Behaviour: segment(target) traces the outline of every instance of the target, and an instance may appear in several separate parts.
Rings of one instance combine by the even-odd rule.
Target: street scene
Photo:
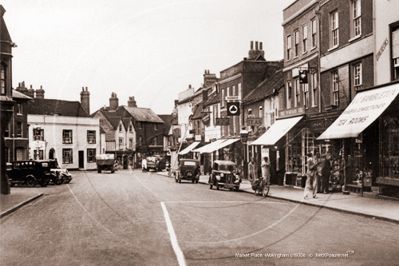
[[[399,2],[379,0],[232,0],[107,1],[79,0],[26,1],[4,0],[0,5],[0,109],[1,113],[0,172],[0,265],[398,265],[399,199]]]
[[[15,187],[15,193],[28,189],[30,193],[44,193],[40,198],[1,219],[1,265],[230,265],[396,265],[398,258],[396,250],[398,243],[396,236],[399,232],[398,224],[315,206],[311,206],[270,197],[254,196],[253,192],[208,189],[209,184],[184,181],[177,183],[165,173],[143,172],[139,170],[119,170],[115,173],[73,172],[74,179],[68,184],[43,188]],[[171,237],[171,229],[174,233],[175,238]],[[270,193],[274,194],[272,186]]]

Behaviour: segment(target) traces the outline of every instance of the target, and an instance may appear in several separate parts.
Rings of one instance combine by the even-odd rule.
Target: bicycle
[[[268,195],[270,188],[270,184],[266,180],[260,179],[262,180],[258,179],[252,183],[252,188],[254,191],[255,196],[262,194],[263,197],[265,197]]]

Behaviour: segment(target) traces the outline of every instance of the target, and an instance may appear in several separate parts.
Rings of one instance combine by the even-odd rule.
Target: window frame
[[[90,144],[96,144],[96,131],[94,130],[87,130],[87,143]]]
[[[62,138],[62,143],[65,144],[73,144],[73,131],[70,129],[63,129]],[[66,137],[66,133],[70,133],[70,140],[69,142],[65,140],[68,140],[68,137]]]
[[[336,70],[332,72],[332,105],[334,106],[338,106],[339,104],[339,78],[338,71]]]
[[[119,150],[123,150],[123,137],[119,137],[118,140],[118,148]]]
[[[312,75],[311,73],[311,82],[312,88],[311,86],[312,92],[312,107],[314,107],[318,105],[318,93],[317,95],[318,89],[318,83],[317,81],[318,75],[317,73],[313,73]]]
[[[330,13],[330,46],[331,48],[335,48],[339,46],[339,14],[338,10],[336,10]]]
[[[18,138],[22,138],[23,136],[23,123],[21,122],[17,122],[16,137]]]
[[[44,130],[43,128],[37,129],[39,128],[33,128],[33,140],[38,141],[36,140],[43,141],[44,139]]]
[[[286,108],[289,109],[291,108],[291,105],[292,83],[291,81],[287,81],[286,86]]]
[[[307,108],[311,107],[310,106],[310,101],[309,92],[309,88],[308,84],[302,84],[303,88],[303,95],[304,95],[303,97],[304,101],[303,99],[304,105]]]
[[[294,90],[295,92],[294,98],[295,96],[294,101],[294,107],[296,107],[300,106],[300,101],[301,103],[300,98],[301,91],[300,87],[301,89],[299,78],[295,79],[295,86]]]
[[[312,48],[315,48],[317,45],[316,41],[317,35],[317,22],[316,18],[312,20]]]
[[[362,89],[363,81],[362,76],[363,72],[362,67],[362,62],[358,62],[354,64],[353,65],[353,83],[355,91],[358,91]]]
[[[399,21],[396,22],[390,25],[390,27],[391,53],[390,57],[391,63],[391,81],[399,80]]]
[[[361,28],[361,0],[351,0],[351,16],[352,20],[351,33],[352,36],[350,37],[355,38],[361,36],[362,33]]]
[[[294,33],[295,42],[294,51],[294,58],[299,56],[299,41],[300,43],[299,39],[300,37],[299,30],[295,30]]]
[[[303,48],[302,46],[302,52],[303,54],[307,52],[307,48],[308,32],[308,27],[306,24],[302,26],[303,37],[302,44]]]
[[[7,95],[7,65],[2,62],[0,62],[0,68],[1,66],[0,73],[0,95]]]
[[[291,59],[291,54],[292,44],[291,35],[287,35],[287,47],[286,52],[287,60],[285,61],[290,61]]]
[[[71,148],[63,148],[62,151],[62,160],[63,164],[73,164],[73,149]],[[70,161],[67,161],[66,159],[67,157],[65,156],[67,151],[70,151]]]
[[[87,163],[95,163],[96,161],[96,148],[87,148]],[[94,150],[94,155],[93,153]]]

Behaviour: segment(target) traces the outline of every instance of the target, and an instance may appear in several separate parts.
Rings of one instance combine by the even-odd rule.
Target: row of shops
[[[358,93],[347,108],[342,111],[334,110],[325,113],[312,116],[299,112],[289,117],[280,116],[273,125],[260,136],[249,138],[247,147],[238,138],[220,139],[201,147],[199,142],[194,142],[179,153],[181,157],[188,157],[200,160],[203,174],[208,174],[213,161],[219,159],[235,161],[237,165],[244,165],[244,157],[249,163],[250,157],[254,158],[258,177],[261,173],[260,166],[262,158],[269,157],[271,164],[271,184],[294,186],[303,186],[307,170],[307,161],[309,153],[313,155],[329,156],[331,165],[330,189],[337,191],[356,189],[354,191],[371,191],[371,187],[377,187],[380,194],[399,197],[399,96],[399,83],[393,83],[389,85],[375,87]]]

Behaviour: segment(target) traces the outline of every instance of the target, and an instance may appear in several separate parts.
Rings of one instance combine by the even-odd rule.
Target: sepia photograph
[[[0,89],[1,133],[0,160],[0,265],[64,266],[101,265],[307,265],[399,266],[399,29],[399,1],[393,0],[139,0],[1,0],[0,5]]]

